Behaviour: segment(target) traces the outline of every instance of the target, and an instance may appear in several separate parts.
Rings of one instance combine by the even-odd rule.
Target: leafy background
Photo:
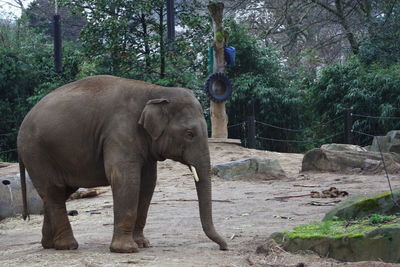
[[[271,11],[268,16],[246,11],[255,1],[243,1],[243,5],[228,5],[224,23],[229,36],[227,44],[235,47],[237,52],[236,66],[227,68],[228,74],[234,85],[233,97],[227,102],[229,125],[239,125],[229,128],[229,137],[242,139],[243,145],[248,145],[247,127],[243,123],[254,113],[256,121],[256,148],[287,152],[302,152],[327,142],[343,142],[343,119],[333,120],[341,117],[346,109],[352,109],[352,113],[388,117],[400,117],[400,49],[398,45],[400,24],[400,9],[398,1],[341,1],[345,9],[351,5],[368,5],[369,17],[352,15],[347,21],[334,20],[327,16],[327,24],[312,23],[319,9],[320,14],[326,11],[319,1],[298,1],[280,0],[291,13],[284,14],[284,26],[278,19],[271,21],[274,16],[278,18],[280,10],[272,8],[273,1],[258,1]],[[203,105],[207,120],[209,120],[209,102],[202,89],[208,74],[207,52],[213,37],[211,25],[205,1],[176,1],[176,41],[170,44],[166,37],[166,11],[163,0],[78,0],[64,1],[60,12],[63,28],[63,73],[54,73],[52,18],[53,13],[52,2],[47,0],[35,0],[14,20],[0,19],[0,161],[17,161],[16,146],[16,137],[19,126],[29,109],[46,94],[64,84],[90,75],[109,74],[143,80],[161,85],[185,87],[193,90]],[[400,119],[370,119],[354,118],[353,129],[373,135],[384,134],[390,130],[400,128]],[[330,36],[333,31],[341,33],[343,25],[350,25],[353,41]],[[371,143],[371,137],[355,136],[354,143],[366,146]],[[262,138],[293,140],[317,140],[303,143],[269,141]],[[270,127],[264,123],[284,128],[305,129],[301,131],[289,131]],[[319,35],[320,43],[305,37]],[[293,30],[302,27],[303,37]],[[325,126],[320,123],[335,120]],[[301,15],[307,8],[307,17]],[[336,137],[322,139],[332,135]]]

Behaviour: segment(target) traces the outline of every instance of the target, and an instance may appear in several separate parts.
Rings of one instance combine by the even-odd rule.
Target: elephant
[[[17,142],[22,187],[25,185],[25,170],[28,172],[35,187],[43,202],[43,212],[44,216],[41,243],[44,248],[54,248],[58,250],[78,249],[78,244],[73,234],[67,215],[65,202],[73,192],[82,187],[87,188],[111,185],[113,201],[114,228],[110,248],[110,252],[127,253],[139,252],[139,248],[149,247],[149,242],[143,234],[149,207],[156,183],[157,175],[157,162],[170,159],[188,166],[194,175],[202,227],[205,234],[223,250],[227,250],[227,243],[215,230],[212,217],[210,162],[207,127],[202,108],[192,91],[184,88],[164,87],[140,81],[106,75],[99,75],[85,78],[65,85],[51,92],[38,102],[27,114],[20,127]],[[26,195],[22,188],[24,204],[23,219],[27,218]]]

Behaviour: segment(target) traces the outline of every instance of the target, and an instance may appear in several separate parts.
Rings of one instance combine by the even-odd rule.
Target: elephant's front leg
[[[117,161],[112,163],[106,163],[106,172],[112,188],[114,207],[114,230],[112,242],[110,248],[111,252],[127,253],[138,252],[138,247],[133,238],[133,231],[137,216],[137,210],[139,198],[140,180],[141,164],[121,158]]]
[[[142,171],[140,189],[139,203],[138,210],[138,215],[135,226],[133,234],[134,239],[138,246],[142,248],[146,248],[150,245],[148,240],[144,237],[143,230],[145,226],[147,217],[148,211],[154,190],[156,184],[157,176],[157,165],[155,161],[150,161],[143,166]]]

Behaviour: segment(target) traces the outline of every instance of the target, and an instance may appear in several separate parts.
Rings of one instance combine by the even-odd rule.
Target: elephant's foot
[[[42,237],[41,243],[43,248],[46,249],[48,249],[55,248],[54,241],[53,243],[53,239]]]
[[[78,244],[74,237],[71,235],[63,238],[59,238],[55,240],[54,241],[54,248],[57,250],[73,250],[78,248]]]
[[[150,247],[150,242],[144,237],[143,232],[139,233],[134,233],[133,236],[134,241],[136,242],[139,248],[146,248]]]
[[[131,235],[124,235],[117,238],[113,238],[113,240],[111,244],[110,249],[111,252],[122,253],[131,253],[138,252],[139,250],[138,244],[134,241]]]

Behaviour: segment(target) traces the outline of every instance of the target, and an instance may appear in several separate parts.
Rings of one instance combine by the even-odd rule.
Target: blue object
[[[227,64],[227,66],[229,66],[231,67],[235,65],[235,62],[236,52],[235,48],[231,46],[228,46],[224,48],[225,56],[225,60]]]

